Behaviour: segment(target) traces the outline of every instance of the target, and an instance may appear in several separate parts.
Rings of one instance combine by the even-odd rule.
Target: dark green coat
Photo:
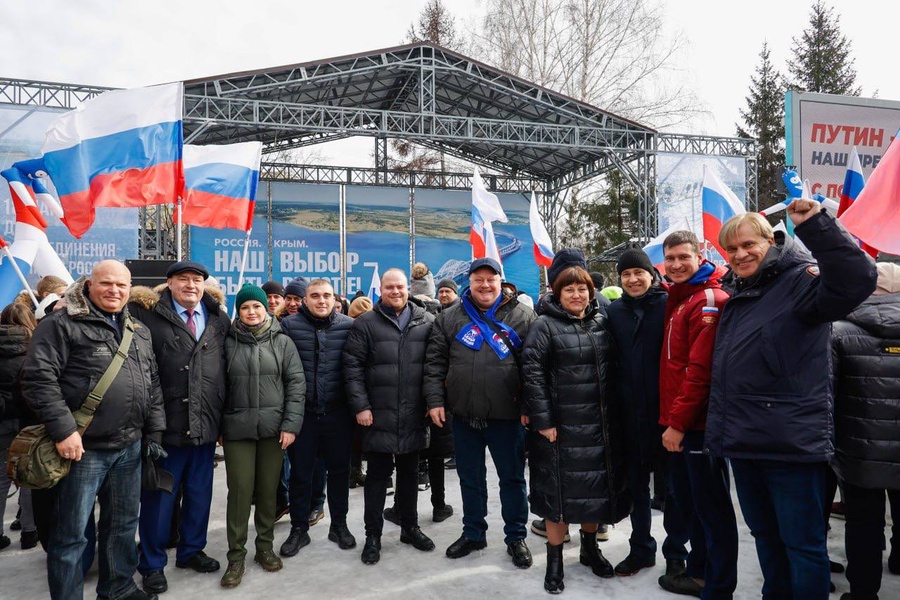
[[[277,437],[280,431],[299,433],[303,421],[306,385],[303,367],[295,345],[291,339],[282,332],[279,323],[273,319],[270,329],[259,338],[232,327],[225,342],[228,379],[228,392],[223,420],[222,435],[225,440],[255,440]]]

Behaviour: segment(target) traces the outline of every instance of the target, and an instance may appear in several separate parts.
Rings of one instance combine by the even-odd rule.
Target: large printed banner
[[[94,263],[107,259],[116,259],[122,261],[138,257],[138,209],[98,209],[95,225],[80,239],[75,239],[57,217],[41,206],[42,213],[49,225],[46,233],[52,246],[74,277],[89,274]],[[0,110],[0,170],[8,168],[15,162],[40,156],[47,126],[60,114],[61,110],[30,107],[2,106]],[[9,242],[14,242],[15,214],[6,180],[0,180],[0,220],[3,237]],[[29,278],[33,284],[40,276],[32,273]],[[56,195],[52,185],[48,185],[52,194]]]
[[[446,277],[452,278],[462,287],[468,285],[468,262],[471,258],[471,247],[468,240],[471,223],[471,192],[461,191],[417,190],[415,200],[416,237],[415,242],[416,260],[427,263],[434,274],[436,283]],[[503,263],[506,280],[516,285],[518,289],[536,299],[539,294],[539,270],[534,260],[533,243],[529,225],[529,199],[519,194],[497,194],[508,219],[507,223],[494,222],[493,227]]]
[[[408,272],[410,267],[410,200],[408,189],[346,186],[346,290],[341,283],[340,221],[340,186],[273,182],[261,182],[244,281],[261,284],[270,279],[286,282],[297,276],[330,279],[339,295],[351,296],[360,290],[367,293],[376,267],[380,274],[393,266]],[[471,193],[416,189],[415,194],[415,259],[428,265],[437,282],[444,277],[451,277],[461,284],[465,283],[471,251],[468,241],[471,205]],[[528,201],[519,195],[501,194],[500,199],[510,220],[508,224],[495,224],[508,279],[533,297],[538,294],[539,274],[530,251],[532,242],[528,225]],[[230,302],[236,293],[245,234],[238,231],[190,227],[191,259],[203,263],[224,287]]]
[[[746,206],[746,166],[743,158],[673,153],[658,153],[657,158],[658,235],[673,225],[691,224],[693,230],[699,237],[702,232],[702,200],[703,166],[712,169]]]
[[[835,199],[839,197],[846,172],[849,153],[856,145],[865,178],[869,177],[900,127],[900,102],[875,99],[812,93],[787,92],[785,122],[786,132],[786,159],[789,164],[797,166],[801,177],[810,182],[810,191]]]

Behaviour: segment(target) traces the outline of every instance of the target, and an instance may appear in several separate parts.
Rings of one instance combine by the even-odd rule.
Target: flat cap
[[[209,272],[203,265],[197,262],[187,260],[189,261],[180,261],[173,264],[167,269],[166,277],[170,278],[180,273],[187,271],[192,271],[201,275],[206,280],[209,276]]]

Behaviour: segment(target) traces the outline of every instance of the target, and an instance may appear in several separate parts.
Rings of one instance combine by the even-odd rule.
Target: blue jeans
[[[633,501],[633,508],[630,516],[632,532],[629,542],[631,554],[644,561],[654,560],[657,552],[657,543],[651,534],[651,510],[650,477],[652,465],[648,463],[642,463],[636,455],[628,463],[628,482]],[[669,494],[664,513],[664,527],[667,534],[662,547],[663,557],[668,560],[686,560],[688,555],[686,545],[689,540],[692,522],[692,511],[688,511],[687,515],[690,519],[686,521],[673,495]]]
[[[738,497],[744,517],[756,542],[758,557],[764,580],[761,597],[765,600],[800,598],[811,600],[826,600],[829,596],[830,572],[823,511],[826,463],[798,463],[766,460],[732,459],[731,463]]]
[[[499,479],[501,508],[506,543],[525,538],[528,509],[525,476],[524,429],[518,421],[489,419],[485,429],[474,429],[462,418],[453,418],[452,423],[458,475],[460,480],[463,509],[463,536],[474,541],[485,541],[488,525],[486,521],[487,509],[487,482],[486,478],[485,449],[489,448]]]
[[[48,581],[52,599],[79,599],[83,597],[84,578],[82,568],[82,558],[86,544],[85,531],[90,516],[93,512],[95,498],[99,497],[100,507],[99,530],[99,579],[96,590],[98,598],[118,598],[132,593],[136,588],[133,578],[137,565],[137,553],[135,538],[138,522],[141,480],[140,441],[118,450],[86,450],[80,462],[73,462],[70,473],[58,484],[57,524],[51,535],[47,559]]]
[[[183,489],[180,517],[180,538],[176,552],[176,562],[185,562],[206,547],[212,496],[215,443],[183,447],[164,445],[169,457],[158,459],[157,465],[173,474],[174,490]],[[144,575],[156,570],[162,570],[167,564],[166,546],[171,536],[172,515],[177,495],[164,491],[145,491],[141,497],[140,520],[140,558],[139,571]]]
[[[732,598],[737,582],[738,538],[736,520],[731,498],[728,468],[724,459],[713,457],[703,452],[704,431],[687,431],[682,442],[683,452],[671,454],[671,475],[673,484],[674,500],[686,511],[692,508],[694,521],[690,535],[692,549],[688,562],[688,574],[703,579],[705,584],[702,596],[704,600],[716,598]],[[696,552],[702,545],[705,565],[700,573],[695,572],[700,563]]]

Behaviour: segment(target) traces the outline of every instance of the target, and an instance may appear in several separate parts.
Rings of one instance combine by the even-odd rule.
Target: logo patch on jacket
[[[813,265],[809,266],[806,270],[807,273],[812,276],[817,277],[819,276],[819,269],[817,266]]]
[[[900,355],[900,347],[890,346],[892,347],[884,347],[883,351],[888,354],[893,354]]]
[[[702,323],[709,324],[715,323],[718,317],[719,310],[718,307],[712,306],[702,306],[701,319]]]
[[[111,351],[106,345],[96,346],[92,354],[95,357],[101,356],[106,357],[113,355]]]

